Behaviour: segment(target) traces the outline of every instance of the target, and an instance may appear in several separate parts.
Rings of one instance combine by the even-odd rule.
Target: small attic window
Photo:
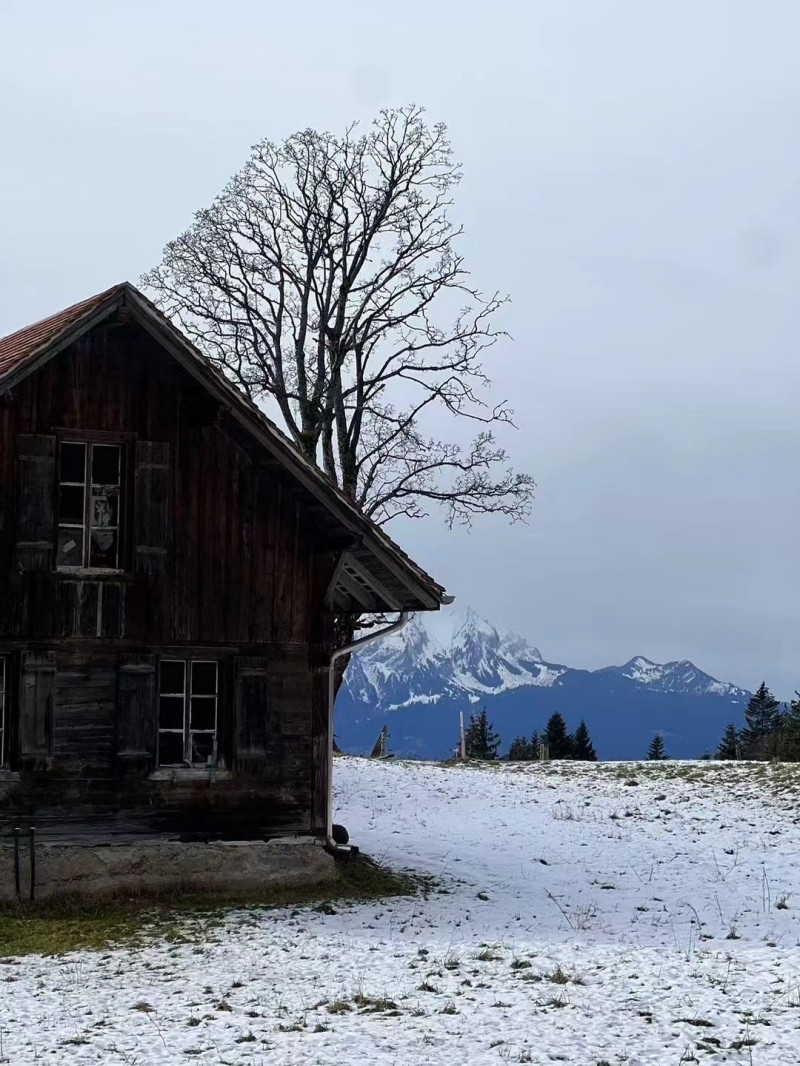
[[[59,450],[59,479],[57,553],[57,570],[97,569],[116,571],[120,566],[120,526],[123,447],[119,444],[73,441],[62,441]]]

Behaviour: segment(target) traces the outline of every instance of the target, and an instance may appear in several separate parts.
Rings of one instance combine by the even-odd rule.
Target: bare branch
[[[514,423],[507,403],[489,403],[490,382],[482,361],[505,333],[493,324],[507,299],[499,293],[485,297],[473,283],[456,246],[463,231],[449,219],[453,196],[461,177],[443,124],[427,125],[422,107],[383,110],[365,134],[352,124],[341,136],[305,129],[278,145],[263,140],[209,208],[198,212],[190,228],[166,247],[161,263],[143,278],[159,304],[252,400],[273,397],[295,444],[379,524],[401,516],[421,517],[436,505],[450,524],[469,524],[477,514],[498,513],[515,522],[529,514],[534,486],[530,476],[514,472],[492,434],[492,426]],[[423,430],[437,411],[484,426],[466,447],[432,437]]]

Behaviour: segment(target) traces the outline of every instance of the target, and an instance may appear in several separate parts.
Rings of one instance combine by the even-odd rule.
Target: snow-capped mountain
[[[511,690],[529,686],[551,688],[570,671],[568,667],[546,662],[539,650],[517,634],[500,635],[498,629],[468,608],[456,615],[451,638],[446,642],[431,635],[422,615],[415,616],[405,629],[384,641],[368,645],[353,657],[345,679],[345,686],[353,700],[379,710],[392,711],[417,703],[434,703],[443,699],[466,696],[472,703],[487,695],[499,695]],[[687,661],[657,664],[639,655],[622,666],[611,666],[587,673],[609,682],[619,679],[656,692],[701,696],[714,695],[738,701],[749,697],[747,693],[733,685],[717,681]]]
[[[419,616],[415,616],[401,632],[369,646],[353,655],[346,674],[344,686],[351,698],[357,703],[383,710],[393,710],[416,703],[431,703],[456,692],[451,687],[445,667],[447,658],[445,650],[429,633]]]
[[[715,679],[687,661],[658,664],[638,655],[623,665],[588,671],[547,662],[538,648],[516,633],[505,633],[469,608],[452,614],[448,631],[440,632],[446,620],[440,617],[429,623],[419,614],[399,634],[367,646],[352,657],[337,704],[337,736],[344,747],[371,746],[376,721],[386,719],[400,753],[438,756],[443,723],[451,736],[454,708],[468,711],[480,703],[501,723],[504,741],[542,727],[552,710],[560,710],[572,726],[583,716],[601,749],[606,735],[609,750],[600,750],[604,758],[638,757],[624,752],[620,737],[626,730],[643,742],[655,731],[662,731],[676,754],[700,754],[693,747],[716,747],[720,722],[739,721],[749,694],[736,686]]]
[[[547,666],[542,660],[541,653],[516,634],[500,637],[497,629],[470,609],[455,614],[452,636],[445,642],[436,639],[429,631],[421,615],[415,616],[405,629],[384,641],[369,645],[353,656],[345,680],[345,687],[353,700],[378,710],[393,711],[410,705],[463,697],[473,702],[486,695],[494,695],[524,686],[553,684],[564,668]]]
[[[658,664],[638,655],[622,667],[609,667],[594,673],[610,676],[617,674],[653,691],[701,696],[714,695],[740,701],[749,699],[749,693],[729,683],[718,681],[687,660]]]

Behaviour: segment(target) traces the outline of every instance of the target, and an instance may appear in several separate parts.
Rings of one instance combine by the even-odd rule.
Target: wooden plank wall
[[[126,501],[138,500],[137,514],[123,517],[130,574],[124,597],[119,582],[112,582],[114,603],[103,604],[104,636],[124,635],[128,640],[246,643],[308,641],[311,621],[309,590],[314,543],[287,478],[236,443],[224,424],[224,417],[195,383],[139,329],[130,327],[92,332],[20,385],[2,411],[0,457],[0,577],[25,586],[0,602],[0,639],[94,633],[99,582],[78,588],[46,566],[16,574],[12,547],[15,525],[24,520],[15,489],[14,459],[17,436],[36,439],[39,450],[54,429],[125,434],[135,455],[125,466],[137,485],[123,490]],[[165,531],[159,532],[157,467],[172,456]],[[159,536],[167,541],[167,555],[162,569],[157,564]],[[26,617],[13,604],[26,603]]]
[[[246,838],[312,830],[311,681],[304,648],[273,645],[268,656],[238,657],[232,662],[248,676],[240,696],[229,701],[246,718],[235,723],[243,732],[240,758],[234,760],[233,773],[151,778],[152,759],[145,749],[152,744],[155,721],[151,716],[154,656],[125,656],[121,663],[110,650],[62,649],[57,655],[52,652],[26,653],[22,677],[29,723],[23,742],[26,753],[19,780],[1,787],[0,838],[18,823],[34,824],[48,836],[96,830],[130,833],[164,832],[207,838],[222,836]]]
[[[336,553],[303,511],[304,506],[289,478],[257,448],[246,444],[215,402],[138,326],[95,329],[0,400],[0,653],[11,653],[18,674],[31,640],[42,657],[26,673],[33,725],[29,773],[1,799],[0,826],[28,816],[51,828],[114,824],[123,831],[165,830],[230,835],[323,828],[327,788],[324,677],[330,631],[321,621],[323,598],[335,564]],[[26,549],[33,563],[19,566],[19,544],[25,523],[17,486],[17,439],[25,435],[38,455],[59,431],[107,433],[126,442],[123,533],[124,574],[97,577],[56,574],[45,543]],[[231,780],[162,783],[150,780],[146,747],[152,744],[155,721],[138,720],[144,706],[151,708],[157,655],[199,647],[221,659],[220,745],[228,764],[236,766],[235,733],[244,727],[249,752]],[[250,662],[249,708],[235,710],[236,672]],[[235,714],[257,715],[266,705],[266,719],[243,726]],[[259,661],[268,684],[258,701]],[[263,758],[254,757],[253,742],[263,746]]]

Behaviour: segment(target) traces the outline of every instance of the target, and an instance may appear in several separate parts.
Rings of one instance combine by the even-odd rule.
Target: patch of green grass
[[[482,950],[474,956],[478,961],[496,961],[502,957],[495,948],[487,944],[482,946]]]
[[[585,980],[577,973],[564,970],[560,964],[550,973],[546,975],[546,979],[552,983],[563,985],[570,983],[578,985],[585,985]]]
[[[341,1014],[349,1012],[353,1010],[352,1006],[347,1000],[339,999],[327,1005],[327,1012],[330,1014]]]
[[[354,998],[353,1002],[358,1006],[363,1013],[395,1012],[399,1009],[396,1002],[384,996],[378,997],[373,997],[358,993]]]
[[[545,1007],[562,1008],[569,1006],[569,1001],[566,996],[557,996],[545,1001],[539,1001],[540,1005]]]
[[[258,893],[159,895],[128,896],[94,901],[81,899],[47,902],[24,903],[0,909],[0,960],[31,954],[57,955],[76,950],[101,951],[113,946],[136,946],[152,940],[182,943],[190,930],[195,941],[222,922],[231,910],[313,906],[364,901],[429,892],[433,886],[433,880],[393,871],[361,855],[337,866],[334,879],[315,885],[266,888]]]

